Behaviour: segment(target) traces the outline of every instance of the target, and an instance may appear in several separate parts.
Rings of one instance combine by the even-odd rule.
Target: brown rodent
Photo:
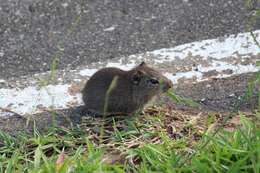
[[[153,97],[158,94],[165,92],[172,87],[172,82],[160,73],[154,69],[147,66],[145,62],[142,62],[141,64],[134,68],[128,71],[125,71],[118,68],[104,68],[98,71],[89,79],[84,88],[82,92],[83,96],[83,100],[85,104],[85,109],[89,113],[96,115],[128,115],[142,109],[147,102]],[[108,109],[104,110],[106,97],[107,99],[107,108]],[[114,87],[111,87],[112,80],[116,81]],[[112,89],[108,96],[108,90],[110,87],[111,88]]]

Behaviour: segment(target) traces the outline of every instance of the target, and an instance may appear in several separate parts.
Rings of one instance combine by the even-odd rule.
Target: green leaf
[[[256,66],[259,67],[260,65],[260,61],[256,61]]]
[[[37,169],[40,167],[41,158],[42,156],[42,152],[40,146],[38,146],[35,151],[34,160],[34,168]]]
[[[171,91],[168,91],[167,94],[172,100],[178,103],[183,103],[181,104],[187,105],[193,107],[199,107],[200,105],[200,104],[190,99],[185,98],[180,96],[176,94]]]

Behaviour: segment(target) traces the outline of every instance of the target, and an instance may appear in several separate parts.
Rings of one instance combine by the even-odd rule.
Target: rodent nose
[[[168,81],[164,82],[163,87],[163,92],[169,91],[167,90],[173,87],[173,86],[172,82],[170,80],[166,80]]]

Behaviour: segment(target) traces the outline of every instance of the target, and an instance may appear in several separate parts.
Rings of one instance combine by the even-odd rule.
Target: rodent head
[[[165,77],[159,72],[152,68],[147,66],[145,62],[142,62],[142,63],[132,70],[131,80],[134,86],[133,88],[135,93],[137,93],[146,97],[149,99],[155,95],[158,94],[165,92],[173,86],[171,81]]]

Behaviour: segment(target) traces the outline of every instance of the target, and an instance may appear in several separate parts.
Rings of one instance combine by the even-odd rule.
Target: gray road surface
[[[92,62],[115,57],[138,53],[150,50],[167,47],[172,47],[176,45],[193,41],[242,32],[247,30],[248,17],[251,11],[255,9],[258,4],[256,2],[249,10],[245,6],[244,0],[136,0],[36,0],[0,0],[0,78],[4,78],[17,77],[22,75],[45,71],[50,69],[50,65],[55,57],[59,59],[58,68],[72,68]],[[259,28],[257,23],[254,28]]]

